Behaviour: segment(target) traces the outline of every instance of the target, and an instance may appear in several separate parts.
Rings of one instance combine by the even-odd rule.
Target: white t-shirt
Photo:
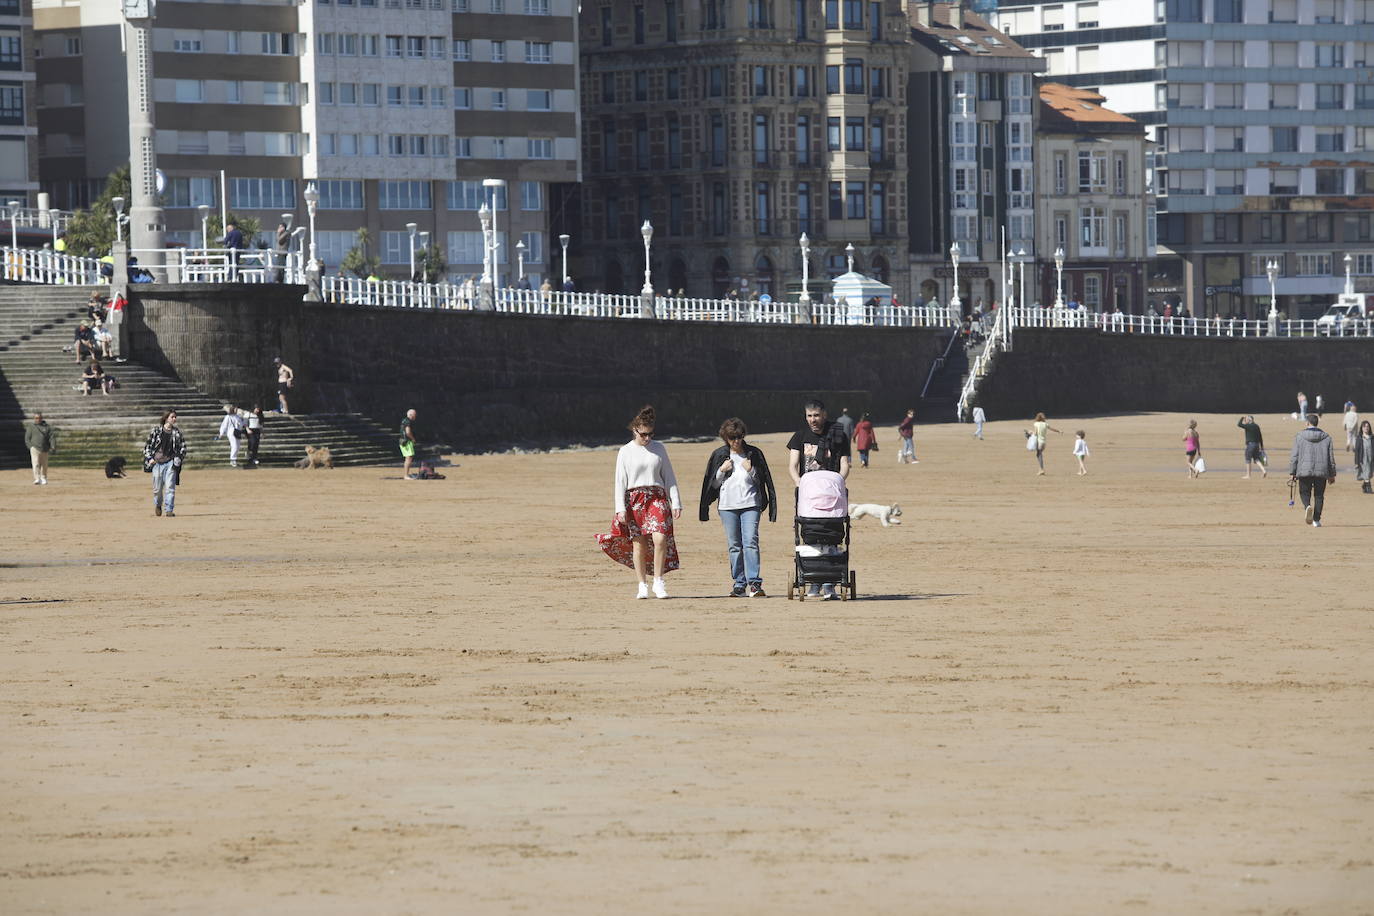
[[[1085,439],[1081,438],[1077,438],[1074,445],[1073,454],[1080,457],[1089,457],[1089,451]]]
[[[646,447],[633,441],[622,446],[618,453],[615,473],[614,496],[615,513],[625,512],[625,493],[628,489],[653,486],[663,487],[667,491],[671,509],[681,509],[680,497],[674,473],[665,448],[658,441],[650,441]]]
[[[742,466],[745,459],[743,455],[731,452],[730,457],[733,466],[728,477],[724,477],[718,469],[717,478],[722,480],[718,500],[719,508],[727,510],[750,509],[758,505],[758,492],[756,471],[752,468],[746,472]]]

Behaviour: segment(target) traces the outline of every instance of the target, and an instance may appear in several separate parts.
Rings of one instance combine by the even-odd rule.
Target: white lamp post
[[[850,243],[846,246],[845,250],[847,258],[847,270],[852,273],[854,269],[854,254],[855,250],[853,244]]]
[[[405,224],[408,235],[408,257],[409,271],[407,279],[413,281],[415,273],[415,244],[418,227],[417,223],[412,222]]]
[[[1027,259],[1027,253],[1023,247],[1015,251],[1018,267],[1018,291],[1017,304],[1024,309],[1025,304],[1024,300],[1026,295],[1026,291],[1024,283],[1024,273],[1025,263]]]
[[[1343,259],[1345,270],[1344,294],[1348,296],[1354,294],[1352,278],[1352,254],[1346,253]]]
[[[125,202],[125,198],[121,196],[115,196],[111,201],[115,214],[117,234],[117,242],[122,242],[123,211]],[[17,202],[11,201],[11,206],[16,206]],[[12,230],[14,224],[12,219]],[[17,247],[17,241],[14,246]]]
[[[809,262],[810,240],[804,231],[799,238],[799,244],[801,256],[802,278],[802,287],[799,297],[799,303],[805,306],[809,306],[811,299],[809,293]]]
[[[429,282],[429,271],[432,266],[429,256],[429,246],[430,231],[421,231],[418,233],[419,245],[419,250],[423,259],[421,267],[421,282]]]
[[[492,278],[494,286],[499,286],[500,279],[498,258],[497,251],[499,247],[499,230],[496,215],[498,207],[497,188],[505,189],[508,183],[503,179],[488,178],[482,181],[484,189],[491,188],[491,204],[490,208],[491,224]]]
[[[518,282],[522,284],[525,278],[524,261],[526,246],[523,239],[517,242],[516,247],[518,259]]]
[[[961,302],[959,291],[958,269],[961,255],[959,243],[957,241],[951,244],[949,252],[953,268],[953,291],[949,303],[949,308],[955,319],[956,323],[961,315]]]
[[[653,228],[650,222],[646,219],[642,225],[640,232],[644,242],[645,256],[645,272],[644,285],[641,291],[642,296],[653,296],[654,292],[651,282],[651,270],[650,259],[651,241],[653,233]]]
[[[491,211],[484,202],[479,208],[478,214],[482,229],[484,242],[483,249],[483,273],[480,281],[484,288],[490,288],[492,284],[492,275],[491,266],[492,254],[491,237],[493,220]]]
[[[1266,264],[1266,273],[1270,286],[1271,296],[1270,309],[1268,315],[1268,334],[1272,337],[1277,336],[1278,320],[1278,314],[1276,296],[1276,282],[1280,270],[1278,262],[1271,258]]]
[[[48,211],[52,233],[52,239],[54,251],[56,250],[56,244],[58,240],[58,218],[61,212],[57,209],[53,208]],[[1347,254],[1347,285],[1349,282],[1349,265],[1348,261],[1349,257]]]
[[[559,239],[562,249],[562,280],[565,287],[569,279],[567,267],[567,254],[570,237],[568,234],[560,234]]]
[[[306,202],[309,224],[309,255],[307,267],[307,291],[305,301],[320,301],[319,287],[321,270],[317,257],[316,226],[316,216],[319,199],[319,193],[315,182],[310,182],[302,194]]]
[[[200,214],[202,230],[202,249],[208,249],[208,218],[211,207],[206,204],[202,204],[197,207]]]
[[[10,212],[11,230],[12,237],[10,246],[14,249],[18,249],[17,238],[17,225],[19,216],[20,204],[19,200],[9,200],[7,203]],[[122,202],[123,198],[115,198],[115,200]]]
[[[1062,309],[1064,305],[1062,294],[1062,273],[1065,256],[1064,248],[1060,247],[1055,250],[1054,256],[1057,277],[1056,284],[1056,297],[1054,305],[1055,309]]]
[[[291,239],[294,244],[288,243],[288,249],[294,247],[296,251],[295,260],[296,264],[295,269],[295,276],[297,281],[303,280],[304,242],[304,237],[307,230],[305,226],[300,226],[293,229],[291,233]]]

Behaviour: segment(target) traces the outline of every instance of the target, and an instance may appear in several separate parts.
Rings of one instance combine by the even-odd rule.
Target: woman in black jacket
[[[714,451],[708,460],[701,491],[699,517],[703,522],[708,520],[710,503],[718,501],[721,520],[726,533],[733,585],[730,597],[766,597],[762,584],[758,538],[759,523],[764,509],[768,510],[770,522],[776,522],[776,493],[766,459],[761,450],[744,442],[747,430],[742,420],[731,417],[722,424],[719,434],[725,444]]]

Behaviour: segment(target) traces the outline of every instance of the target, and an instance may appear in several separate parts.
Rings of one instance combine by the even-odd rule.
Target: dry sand
[[[673,600],[633,601],[632,575],[598,553],[590,536],[609,522],[613,451],[462,457],[445,482],[401,482],[395,469],[187,473],[174,520],[152,518],[146,475],[107,482],[99,471],[53,470],[48,488],[31,487],[28,471],[0,474],[0,633],[4,644],[0,912],[19,913],[1368,913],[1374,910],[1374,682],[1370,567],[1374,506],[1344,466],[1321,531],[1302,526],[1280,469],[1266,480],[1239,480],[1241,434],[1232,416],[1199,418],[1210,473],[1192,482],[1183,471],[1181,414],[1053,421],[1047,477],[1037,478],[1017,423],[992,423],[982,443],[964,426],[918,428],[918,466],[898,467],[895,431],[881,428],[873,468],[852,474],[852,500],[901,503],[903,527],[856,526],[854,555],[862,601],[789,603],[791,504],[763,534],[768,600],[729,600],[721,526],[696,522],[696,490],[709,443],[670,444],[689,508],[678,535],[685,569],[668,577]],[[1260,419],[1280,467],[1297,423],[1267,415]],[[1091,477],[1073,476],[1072,429],[1089,429]],[[757,437],[785,482],[784,435]]]

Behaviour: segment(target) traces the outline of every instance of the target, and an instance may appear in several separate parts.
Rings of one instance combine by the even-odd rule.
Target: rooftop
[[[957,3],[931,3],[911,2],[908,9],[913,37],[942,54],[1012,58],[1030,58],[1035,57],[1005,34],[993,28],[977,14]]]
[[[1104,107],[1105,96],[1091,89],[1071,87],[1063,84],[1049,82],[1039,85],[1041,129],[1048,132],[1067,131],[1125,132],[1144,133],[1144,125],[1132,118]]]

